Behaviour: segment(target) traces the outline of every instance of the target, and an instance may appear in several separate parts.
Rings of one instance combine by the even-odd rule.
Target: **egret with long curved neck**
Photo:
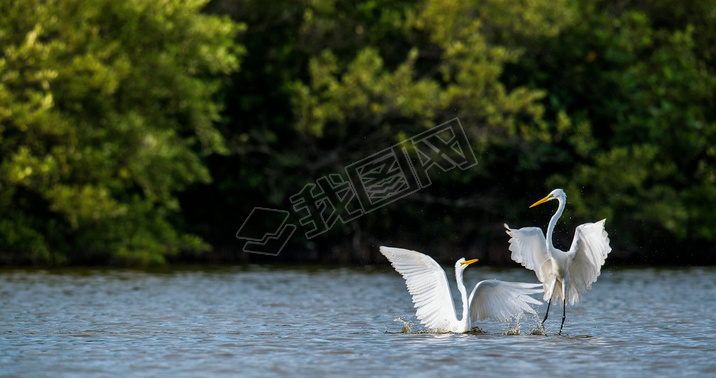
[[[471,328],[471,320],[468,314],[469,307],[468,303],[468,299],[465,286],[463,282],[463,273],[469,265],[478,261],[478,259],[466,260],[462,258],[455,263],[455,274],[458,290],[460,292],[462,304],[462,318],[458,321],[457,326],[450,330],[451,332],[462,333],[469,331]]]
[[[472,322],[488,318],[505,322],[521,317],[526,313],[536,314],[531,305],[537,305],[541,302],[529,296],[542,292],[539,284],[508,282],[491,279],[478,282],[468,298],[463,281],[463,272],[471,264],[475,263],[477,259],[471,260],[459,259],[455,264],[455,275],[462,302],[462,318],[457,319],[453,302],[445,272],[440,265],[428,256],[418,252],[405,249],[381,246],[380,251],[391,263],[396,270],[403,276],[416,308],[416,316],[430,331],[437,332],[465,333],[472,329]]]
[[[518,229],[512,229],[505,223],[506,233],[511,236],[509,249],[512,253],[511,258],[528,269],[535,271],[537,278],[543,283],[544,291],[544,300],[549,302],[543,323],[547,320],[551,303],[563,302],[563,314],[559,333],[561,334],[566,316],[566,307],[568,300],[570,305],[577,303],[583,293],[590,290],[592,285],[600,274],[601,267],[604,263],[611,249],[608,235],[604,228],[605,218],[595,223],[586,223],[577,227],[570,249],[565,252],[554,247],[552,237],[556,223],[562,214],[566,205],[566,193],[561,189],[555,189],[545,197],[531,205],[530,208],[551,200],[557,200],[559,205],[557,210],[549,222],[546,239],[540,228],[536,227],[526,227]]]

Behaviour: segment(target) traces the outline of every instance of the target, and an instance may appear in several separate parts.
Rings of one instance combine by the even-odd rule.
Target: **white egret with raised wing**
[[[530,305],[538,305],[542,303],[529,295],[543,292],[539,284],[508,282],[491,279],[479,282],[472,291],[468,299],[463,280],[463,272],[471,264],[478,260],[459,259],[455,265],[455,274],[462,301],[462,318],[458,321],[445,271],[434,259],[422,253],[406,249],[381,246],[379,251],[388,258],[392,265],[404,278],[417,310],[417,317],[430,331],[439,332],[466,333],[472,329],[472,322],[489,318],[502,322],[506,322],[521,317],[526,313],[537,314]]]
[[[570,249],[566,252],[553,247],[552,236],[557,221],[562,214],[566,204],[566,193],[561,189],[555,189],[544,198],[532,204],[530,208],[551,200],[557,200],[559,205],[557,210],[549,222],[546,239],[542,229],[537,227],[526,227],[518,229],[512,229],[505,223],[506,233],[511,236],[509,249],[512,253],[511,258],[525,267],[535,272],[537,277],[544,285],[544,300],[549,302],[543,323],[547,320],[551,303],[557,303],[562,302],[564,306],[560,334],[564,325],[567,301],[571,305],[578,302],[582,294],[590,290],[592,285],[600,274],[601,267],[604,263],[611,249],[608,235],[604,228],[605,218],[595,223],[585,223],[577,227]]]

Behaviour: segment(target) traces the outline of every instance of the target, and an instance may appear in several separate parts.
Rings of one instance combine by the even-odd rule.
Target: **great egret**
[[[543,323],[547,320],[551,303],[563,301],[563,315],[559,333],[561,333],[566,316],[566,306],[568,298],[570,305],[577,303],[582,293],[590,290],[592,285],[600,274],[600,269],[611,250],[608,235],[604,228],[605,218],[595,223],[585,223],[576,228],[574,237],[569,251],[565,252],[553,247],[552,236],[557,221],[562,214],[566,204],[566,193],[561,189],[555,189],[544,198],[532,204],[530,208],[556,198],[559,204],[558,209],[549,222],[546,239],[541,229],[537,227],[526,227],[518,229],[512,229],[505,223],[506,233],[511,236],[509,249],[512,253],[511,258],[528,269],[535,271],[537,277],[544,285],[544,300],[549,302]]]
[[[530,304],[540,305],[541,302],[529,296],[541,292],[540,284],[506,282],[492,279],[479,282],[472,291],[468,300],[463,282],[463,271],[478,259],[471,260],[459,259],[455,265],[455,274],[462,301],[462,320],[457,319],[453,302],[445,272],[437,262],[427,255],[411,250],[382,246],[379,251],[388,258],[394,267],[404,278],[417,310],[417,317],[430,331],[441,332],[464,333],[470,331],[472,321],[489,318],[504,322],[520,316],[525,312],[536,314]],[[468,309],[472,313],[468,317]]]

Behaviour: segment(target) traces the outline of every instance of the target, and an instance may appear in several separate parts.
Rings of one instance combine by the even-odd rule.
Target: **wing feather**
[[[611,250],[609,237],[604,227],[605,219],[594,223],[582,224],[576,228],[574,238],[572,244],[568,253],[574,256],[568,267],[567,294],[570,304],[576,303],[582,294],[591,289],[592,284],[597,281],[602,266]]]
[[[511,237],[509,241],[509,250],[512,252],[511,257],[515,262],[519,263],[526,268],[534,271],[539,281],[547,285],[552,284],[551,264],[546,264],[546,262],[552,259],[546,247],[546,240],[544,234],[540,228],[536,227],[525,227],[518,229],[512,229],[506,224],[503,225],[507,229],[506,233]]]
[[[536,314],[531,305],[541,305],[540,301],[529,295],[542,293],[542,284],[508,282],[491,279],[479,282],[473,290],[470,296],[471,317],[473,322],[478,320],[489,319],[505,322],[524,316],[524,313]]]
[[[392,265],[405,279],[408,290],[412,296],[413,302],[417,310],[416,314],[418,319],[427,327],[436,331],[449,331],[450,325],[458,322],[455,312],[454,305],[445,272],[441,266],[430,257],[419,252],[400,248],[381,246],[380,251],[390,261]]]

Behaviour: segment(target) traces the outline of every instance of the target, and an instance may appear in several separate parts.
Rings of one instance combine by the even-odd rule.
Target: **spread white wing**
[[[417,318],[428,328],[439,331],[448,330],[450,325],[458,322],[455,311],[445,271],[437,262],[430,257],[419,252],[405,249],[381,246],[380,251],[390,261],[392,265],[404,278],[417,310]]]
[[[545,236],[541,229],[537,227],[525,227],[518,229],[512,229],[505,223],[506,232],[511,238],[509,241],[509,250],[512,252],[511,257],[514,261],[535,272],[538,280],[544,284],[544,301],[549,300],[554,289],[555,279],[556,278],[552,268],[551,256],[547,249]]]
[[[542,303],[529,295],[543,292],[540,284],[508,282],[492,279],[479,282],[472,291],[469,301],[471,308],[471,317],[473,322],[479,320],[490,318],[501,322],[506,322],[519,317],[523,317],[525,312],[535,314],[534,309],[529,305],[539,305]]]
[[[569,278],[567,281],[567,296],[571,305],[577,302],[582,294],[591,289],[592,284],[597,281],[602,266],[611,250],[609,237],[604,228],[605,219],[594,223],[586,223],[581,225],[576,228],[574,238],[572,244],[568,253],[573,255],[573,259],[568,266]]]

